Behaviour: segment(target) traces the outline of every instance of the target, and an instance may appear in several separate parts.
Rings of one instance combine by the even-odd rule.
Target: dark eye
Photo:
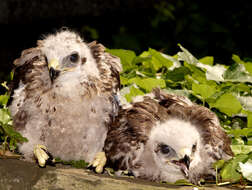
[[[79,60],[79,56],[78,53],[74,53],[70,55],[70,61],[74,63],[75,63]]]
[[[161,152],[164,154],[168,154],[170,151],[170,147],[167,145],[164,144],[160,145]]]

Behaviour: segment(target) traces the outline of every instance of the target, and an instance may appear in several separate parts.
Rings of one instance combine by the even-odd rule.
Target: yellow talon
[[[36,145],[34,148],[34,155],[37,160],[38,160],[39,166],[44,167],[46,163],[46,162],[49,158],[48,154],[46,152],[47,148],[43,145]]]
[[[103,169],[103,168],[105,165],[107,160],[106,157],[105,152],[100,152],[96,154],[94,159],[93,161],[90,165],[94,167],[95,167],[95,171],[98,173],[102,173]]]

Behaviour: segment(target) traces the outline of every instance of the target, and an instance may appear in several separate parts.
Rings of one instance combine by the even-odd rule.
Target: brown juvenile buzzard
[[[98,152],[102,152],[109,124],[116,114],[117,116],[118,108],[116,97],[119,86],[119,74],[121,67],[119,59],[105,52],[105,49],[102,45],[95,42],[87,44],[81,39],[79,35],[68,30],[62,30],[62,31],[52,34],[37,42],[37,47],[23,51],[21,57],[15,61],[14,79],[12,87],[12,101],[9,107],[13,118],[14,127],[30,141],[19,146],[20,151],[28,161],[33,157],[33,150],[35,146],[34,154],[38,156],[39,165],[44,166],[48,157],[45,153],[47,148],[50,153],[55,157],[59,157],[63,160],[84,160],[88,162],[92,162]]]
[[[134,102],[130,107],[120,110],[118,116],[111,126],[109,130],[105,144],[105,151],[108,159],[116,169],[131,171],[134,176],[155,181],[163,181],[174,182],[180,179],[188,179],[193,183],[197,184],[200,178],[215,176],[215,171],[212,167],[212,164],[219,159],[227,159],[231,158],[232,154],[230,147],[230,140],[222,129],[216,115],[206,108],[195,104],[185,97],[167,94],[157,89],[152,94]]]

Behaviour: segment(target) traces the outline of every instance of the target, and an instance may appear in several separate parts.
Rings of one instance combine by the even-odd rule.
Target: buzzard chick
[[[219,159],[229,159],[232,155],[229,139],[222,129],[215,114],[206,108],[195,104],[185,97],[167,94],[156,88],[153,93],[131,104],[131,107],[120,110],[119,115],[110,127],[105,144],[105,153],[111,165],[117,169],[130,171],[136,177],[156,181],[163,181],[174,182],[180,179],[188,179],[193,183],[197,184],[201,178],[207,178],[215,175],[215,171],[212,167],[212,164]]]
[[[119,74],[121,67],[119,59],[105,52],[105,48],[100,44],[94,42],[87,44],[81,39],[79,35],[68,30],[62,30],[62,31],[52,34],[37,42],[37,47],[23,51],[21,57],[14,62],[16,67],[14,71],[14,78],[12,86],[12,101],[9,108],[13,117],[13,126],[30,141],[20,145],[19,149],[27,160],[33,159],[33,147],[36,154],[40,152],[42,158],[38,158],[41,166],[43,167],[48,156],[43,160],[43,149],[46,153],[45,146],[53,156],[59,157],[63,160],[84,160],[88,162],[92,162],[96,154],[103,150],[104,142],[107,135],[108,125],[117,114],[118,108],[116,97],[119,86]]]

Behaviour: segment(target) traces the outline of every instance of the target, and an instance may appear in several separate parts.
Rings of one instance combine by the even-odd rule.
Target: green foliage
[[[202,84],[192,83],[192,89],[194,93],[201,96],[204,103],[206,99],[210,97],[216,93],[216,89],[215,86],[212,85],[212,86],[206,84]]]
[[[232,159],[228,161],[225,165],[226,166],[222,168],[220,173],[223,181],[228,181],[233,182],[231,183],[237,182],[241,179],[241,175],[237,170],[238,167],[241,162],[245,161],[248,157],[248,155],[243,154],[239,154],[241,155],[238,155]]]
[[[2,144],[3,145],[1,149],[6,150],[14,151],[17,147],[17,143],[27,142],[27,139],[23,137],[17,132],[12,128],[12,119],[10,115],[9,111],[7,107],[7,103],[9,99],[9,96],[7,92],[3,95],[0,95],[0,144]],[[2,83],[2,86],[6,88],[7,91],[8,89],[8,87],[6,85],[6,83]]]
[[[188,96],[192,101],[207,107],[216,113],[224,129],[232,139],[232,143],[231,147],[235,155],[231,160],[227,161],[221,160],[214,165],[220,177],[216,181],[225,182],[219,184],[236,183],[240,181],[242,176],[249,181],[251,181],[252,172],[246,173],[244,168],[248,168],[252,165],[250,160],[247,164],[247,160],[251,158],[252,150],[252,86],[251,63],[243,61],[235,54],[232,58],[234,62],[231,66],[226,66],[214,63],[214,58],[209,56],[197,59],[186,49],[179,44],[181,51],[174,56],[166,55],[150,48],[148,51],[145,51],[138,56],[130,51],[131,57],[127,58],[128,51],[114,50],[108,50],[113,54],[120,57],[122,61],[123,68],[131,68],[124,70],[121,74],[121,83],[123,87],[121,90],[121,102],[130,101],[136,96],[151,92],[154,87],[160,87],[171,93]]]
[[[135,52],[128,50],[119,49],[115,50],[111,50],[107,49],[108,52],[116,56],[120,57],[122,64],[124,72],[125,71],[127,71],[133,68],[133,62],[136,57]]]
[[[242,174],[244,178],[250,181],[252,181],[252,160],[250,159],[245,163],[240,162],[239,165],[239,170]]]
[[[200,61],[200,62],[207,65],[211,65],[211,67],[214,63],[214,57],[210,56],[205,56],[207,57],[204,57],[198,60]]]
[[[79,168],[87,168],[89,164],[83,160],[79,160],[77,161],[73,160],[69,161],[64,161],[59,158],[55,158],[55,162],[58,163],[60,163],[66,165],[71,165],[72,167]]]
[[[215,103],[210,103],[210,105],[212,108],[214,107],[218,109],[222,112],[229,116],[240,113],[242,109],[242,107],[240,103],[236,97],[231,93],[226,93],[217,98],[217,99]]]
[[[147,69],[148,67],[150,68],[155,72],[159,70],[159,69],[163,67],[168,69],[168,68],[172,66],[172,62],[168,61],[161,53],[153,49],[149,48],[149,50],[148,51],[144,51],[140,56],[140,57],[145,58],[151,58],[143,62],[143,64]]]
[[[144,92],[143,92],[139,89],[133,86],[130,86],[129,91],[130,89],[129,93],[125,94],[125,97],[128,102],[131,102],[133,97],[140,95],[144,95]]]
[[[251,145],[247,145],[241,144],[243,145],[231,145],[231,148],[233,152],[235,155],[244,154],[250,154],[248,153],[252,152],[252,147]]]
[[[159,86],[162,88],[164,88],[166,85],[164,80],[162,79],[151,78],[147,77],[145,78],[135,77],[137,78],[133,78],[129,80],[130,85],[131,84],[134,83],[136,84],[142,89],[146,92],[151,92],[151,91],[154,87]]]
[[[234,63],[236,64],[231,65],[224,74],[224,78],[227,80],[234,82],[248,82],[252,83],[252,77],[249,72],[245,69],[244,65],[238,63]]]

